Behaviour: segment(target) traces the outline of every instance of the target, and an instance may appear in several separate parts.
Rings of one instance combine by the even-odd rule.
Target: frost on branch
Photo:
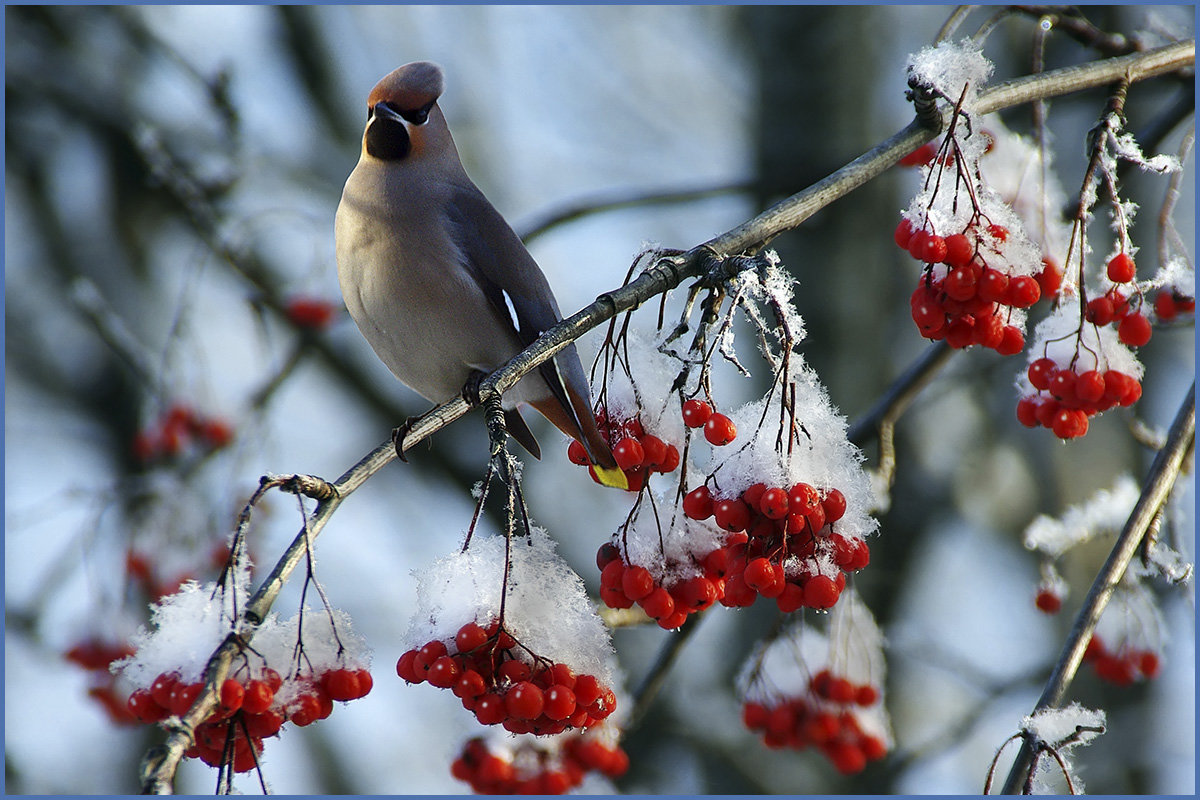
[[[910,58],[908,67],[909,83],[929,88],[950,102],[955,104],[962,96],[964,109],[969,110],[979,89],[991,76],[994,66],[983,54],[981,45],[969,39],[958,42],[944,41],[935,46],[926,47]]]
[[[829,615],[828,635],[804,621],[796,624],[760,647],[747,660],[738,682],[743,701],[743,721],[750,730],[760,733],[767,747],[818,748],[841,773],[859,773],[868,762],[882,757],[891,746],[890,728],[882,694],[884,677],[883,638],[870,613],[852,589]]]
[[[1021,722],[1021,730],[1035,738],[1038,755],[1033,775],[1033,791],[1039,794],[1055,794],[1062,793],[1054,779],[1057,774],[1064,777],[1072,794],[1082,793],[1084,789],[1067,756],[1070,749],[1089,744],[1105,731],[1106,721],[1104,711],[1084,708],[1078,703],[1072,703],[1068,708],[1048,708],[1026,717]],[[1051,751],[1055,756],[1047,756]]]
[[[1056,518],[1046,515],[1039,515],[1027,528],[1024,535],[1025,548],[1038,552],[1050,558],[1057,559],[1069,550],[1099,535],[1111,534],[1121,529],[1132,510],[1140,494],[1139,487],[1131,476],[1124,475],[1109,489],[1100,490],[1085,503],[1069,507],[1060,517]]]

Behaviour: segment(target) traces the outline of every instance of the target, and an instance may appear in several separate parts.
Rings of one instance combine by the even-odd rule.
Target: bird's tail
[[[553,380],[547,375],[547,382],[561,389],[561,393],[552,391],[553,396],[532,403],[536,409],[567,435],[580,441],[588,455],[598,480],[604,485],[628,490],[628,482],[624,473],[617,465],[610,448],[599,431],[593,416],[585,381],[582,393],[573,385],[576,381],[563,380],[560,372],[556,367],[557,358],[542,364],[544,370],[548,365],[553,372]]]

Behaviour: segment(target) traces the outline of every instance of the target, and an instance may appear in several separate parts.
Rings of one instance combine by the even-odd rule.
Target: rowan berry
[[[704,434],[707,441],[716,446],[723,446],[728,444],[736,438],[736,426],[730,418],[720,413],[713,413],[704,424]]]
[[[695,399],[691,399],[683,403],[682,410],[682,415],[685,426],[691,428],[698,428],[704,426],[713,413],[711,406],[707,403],[701,400]]]
[[[1109,279],[1115,283],[1126,283],[1132,281],[1135,277],[1136,273],[1135,264],[1132,258],[1126,252],[1121,252],[1108,261],[1106,272]]]

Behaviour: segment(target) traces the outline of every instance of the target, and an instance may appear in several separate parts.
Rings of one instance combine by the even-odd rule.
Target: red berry
[[[860,772],[865,768],[867,759],[862,749],[855,745],[847,742],[834,742],[826,751],[827,756],[835,768],[844,775],[854,774]]]
[[[473,620],[467,623],[460,628],[455,637],[455,645],[458,653],[468,653],[485,644],[488,638],[487,632]]]
[[[787,492],[780,488],[774,487],[764,491],[759,499],[758,507],[762,514],[770,519],[777,520],[785,518],[788,514],[789,500]]]
[[[1029,366],[1027,372],[1028,379],[1033,387],[1040,390],[1047,390],[1051,379],[1058,369],[1057,364],[1051,359],[1047,357],[1043,357],[1032,362]]]
[[[985,269],[980,276],[978,284],[978,296],[989,302],[1003,302],[1006,297],[1010,280],[1008,275],[995,269]]]
[[[501,723],[507,715],[505,699],[494,692],[489,692],[480,696],[474,707],[473,712],[480,723],[486,725],[493,725]]]
[[[843,493],[835,488],[831,488],[826,494],[821,503],[827,524],[833,524],[839,520],[844,516],[847,506],[846,499]]]
[[[1048,385],[1047,390],[1052,396],[1061,401],[1069,401],[1075,397],[1075,389],[1076,375],[1068,369],[1063,369],[1055,372],[1051,378]]]
[[[943,237],[936,235],[929,235],[924,241],[922,251],[922,260],[931,263],[940,263],[946,258],[947,252],[947,244]]]
[[[718,500],[713,507],[713,516],[717,525],[725,530],[733,532],[745,531],[751,522],[751,513],[749,507],[740,499]]]
[[[572,439],[568,446],[567,453],[569,461],[577,465],[586,466],[591,463],[584,446],[580,441]]]
[[[287,318],[297,327],[313,329],[321,329],[325,327],[332,321],[334,314],[334,307],[329,303],[323,300],[298,297],[288,301],[285,311]]]
[[[1142,651],[1138,657],[1138,669],[1146,679],[1152,679],[1156,677],[1160,668],[1160,661],[1158,655],[1151,651]]]
[[[960,301],[966,301],[976,296],[977,290],[976,277],[968,266],[953,268],[947,276],[943,284],[943,289],[950,298]]]
[[[522,681],[512,686],[506,693],[504,699],[506,710],[510,716],[526,720],[534,720],[542,714],[545,702],[543,691],[534,684],[528,681]]]
[[[671,592],[676,604],[676,613],[682,611],[693,613],[709,607],[716,599],[716,587],[711,581],[702,576],[697,576],[676,584]]]
[[[767,558],[759,557],[751,560],[747,565],[743,573],[743,579],[748,586],[761,593],[765,589],[769,591],[776,581],[776,574],[773,566]]]
[[[163,720],[169,715],[169,711],[155,702],[149,690],[144,688],[133,692],[127,700],[127,708],[138,720],[144,723],[154,723]]]
[[[736,426],[725,414],[713,413],[704,425],[704,434],[707,441],[716,446],[723,446],[728,444],[736,438]]]
[[[1078,409],[1060,408],[1053,418],[1051,427],[1055,435],[1064,440],[1081,437],[1087,433],[1088,423],[1086,413]]]
[[[1039,424],[1036,414],[1038,406],[1038,402],[1035,398],[1029,397],[1025,397],[1018,402],[1016,408],[1016,414],[1018,419],[1024,426],[1032,428],[1038,426]]]
[[[1156,294],[1154,305],[1155,313],[1159,320],[1170,320],[1176,316],[1178,312],[1174,299],[1171,292],[1165,289]]]
[[[960,233],[945,237],[947,251],[944,262],[953,267],[963,267],[969,262],[973,254],[973,247],[965,235]]]
[[[998,242],[1006,242],[1009,233],[1006,227],[996,224],[989,225],[988,231]]]
[[[642,445],[635,439],[627,437],[620,440],[612,450],[613,456],[618,466],[623,470],[634,470],[643,465],[645,454]]]
[[[288,718],[295,726],[302,727],[311,724],[321,718],[321,704],[317,697],[311,694],[302,694],[288,710]]]
[[[858,705],[866,707],[875,704],[879,697],[879,692],[873,685],[865,684],[857,687],[855,691],[854,702]]]
[[[827,697],[832,701],[837,703],[846,704],[855,702],[856,694],[856,688],[848,679],[837,677],[832,677],[828,682],[827,690],[828,692]]]
[[[1036,279],[1039,284],[1042,296],[1052,297],[1057,294],[1062,282],[1063,274],[1054,260],[1049,258],[1042,258],[1043,270],[1037,274]]]
[[[432,685],[439,688],[449,688],[455,685],[462,672],[461,668],[455,659],[447,655],[439,658],[429,667],[426,676],[427,681]],[[330,695],[336,699],[343,699],[334,696],[331,691]]]
[[[575,694],[570,688],[556,684],[549,687],[545,693],[545,704],[543,713],[551,720],[560,721],[569,717],[575,712],[577,704]]]
[[[506,661],[500,665],[496,672],[500,680],[514,684],[528,681],[531,678],[532,670],[530,666],[524,662],[514,659]]]
[[[622,591],[629,599],[637,602],[649,595],[655,586],[653,577],[648,570],[640,566],[630,566],[622,574]]]
[[[1118,336],[1121,342],[1132,347],[1139,347],[1145,345],[1150,340],[1152,333],[1152,327],[1147,317],[1138,313],[1133,313],[1124,317],[1121,321],[1118,328]]]
[[[673,444],[667,444],[664,457],[658,465],[657,470],[662,473],[669,473],[674,471],[680,465],[681,459],[678,448]]]
[[[1037,593],[1035,600],[1035,604],[1038,609],[1047,614],[1056,614],[1061,610],[1062,604],[1062,600],[1060,596],[1054,592],[1048,589],[1043,589]]]
[[[995,348],[1000,355],[1015,355],[1023,350],[1025,343],[1024,335],[1016,326],[1008,325],[1003,329],[1000,343]]]
[[[1099,326],[1104,326],[1110,324],[1115,317],[1113,305],[1110,299],[1105,296],[1094,298],[1088,302],[1085,308],[1084,316],[1087,321]]]
[[[671,616],[675,611],[675,601],[666,588],[660,586],[655,588],[645,597],[639,603],[647,615],[656,620]]]
[[[1107,264],[1107,274],[1109,279],[1115,283],[1126,283],[1133,280],[1136,273],[1135,264],[1132,258],[1126,252],[1121,252],[1114,256]]]
[[[474,670],[469,669],[462,672],[452,688],[452,693],[461,699],[472,699],[483,695],[487,689],[486,684],[480,673]]]
[[[651,435],[646,435],[639,441],[644,451],[644,459],[643,464],[648,467],[658,467],[662,465],[667,456],[667,445],[658,437]],[[664,470],[668,472],[671,470]]]
[[[905,218],[902,218],[895,228],[894,235],[894,241],[900,248],[906,250],[913,234],[913,230],[911,222]]]
[[[714,502],[710,490],[705,486],[701,486],[685,495],[682,506],[685,515],[690,518],[696,520],[708,519],[713,513]]]
[[[1134,665],[1124,658],[1105,654],[1096,659],[1094,666],[1098,676],[1108,682],[1118,686],[1129,686],[1135,681]]]
[[[801,482],[794,485],[789,491],[789,508],[791,513],[808,514],[820,504],[820,496],[817,490],[809,484]]]
[[[931,162],[936,157],[937,149],[933,142],[928,142],[900,159],[898,164],[902,166],[911,167],[923,166]]]
[[[1025,308],[1033,305],[1040,299],[1041,291],[1038,283],[1034,278],[1027,276],[1018,276],[1010,279],[1008,289],[1006,293],[1007,304],[1019,308]]]
[[[807,581],[804,586],[805,598],[805,605],[812,608],[823,609],[833,607],[841,593],[833,579],[823,575],[816,575]]]
[[[704,426],[713,413],[711,406],[707,403],[701,400],[695,399],[691,399],[683,403],[682,410],[682,415],[685,426],[692,428],[698,428]]]
[[[274,701],[274,692],[266,682],[259,680],[250,680],[246,686],[241,706],[241,710],[248,715],[262,714],[268,710]],[[419,681],[406,679],[411,683],[415,683]],[[416,651],[409,651],[414,657]],[[401,657],[402,662],[405,657]]]

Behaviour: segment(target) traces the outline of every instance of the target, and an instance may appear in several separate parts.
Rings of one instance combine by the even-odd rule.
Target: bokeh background
[[[331,225],[342,184],[358,156],[366,93],[379,77],[408,60],[435,59],[447,70],[443,106],[470,174],[522,234],[564,209],[676,192],[687,199],[622,205],[569,220],[528,240],[567,314],[618,284],[646,243],[687,249],[831,172],[907,124],[905,58],[934,39],[948,7],[379,7],[9,7],[5,8],[5,722],[7,791],[25,793],[123,793],[137,791],[137,764],[156,732],[114,725],[87,692],[92,678],[61,655],[86,636],[125,637],[144,620],[144,602],[126,577],[126,551],[148,552],[165,575],[192,570],[227,533],[263,473],[339,475],[426,403],[391,379],[340,308]],[[868,568],[855,581],[890,638],[887,698],[898,744],[894,754],[855,778],[841,778],[817,754],[767,751],[741,725],[731,681],[750,646],[774,624],[770,609],[713,612],[684,650],[646,722],[625,742],[634,764],[615,789],[640,793],[978,793],[995,750],[1032,708],[1102,551],[1080,565],[1066,614],[1047,618],[1032,607],[1038,562],[1021,547],[1021,530],[1039,513],[1058,513],[1128,472],[1140,478],[1151,461],[1120,413],[1104,414],[1084,440],[1067,444],[1015,423],[1012,382],[1022,360],[972,352],[958,355],[898,425],[898,481]],[[392,673],[415,601],[412,571],[457,547],[471,514],[469,486],[483,476],[486,437],[472,416],[376,477],[343,506],[318,543],[319,578],[375,648],[375,691],[319,724],[268,743],[264,770],[276,793],[461,793],[448,765],[476,724],[445,691],[405,686]],[[861,414],[926,346],[907,317],[915,266],[890,242],[895,220],[914,188],[915,174],[897,168],[773,243],[800,281],[796,302],[809,327],[803,350],[848,418]],[[1110,731],[1077,757],[1089,788],[1112,793],[1194,793],[1194,606],[1191,587],[1161,593],[1171,637],[1160,679],[1119,691],[1081,674],[1070,696],[1109,712]],[[626,514],[627,502],[567,468],[560,435],[539,426],[544,456],[525,470],[530,512],[562,542],[561,550],[595,589],[594,552]],[[232,426],[230,446],[168,467],[148,468],[130,450],[136,434],[177,402]],[[1193,328],[1160,331],[1144,352],[1149,371],[1139,415],[1163,429],[1194,379]],[[1062,183],[1079,185],[1084,133],[1102,110],[1103,95],[1092,91],[1050,105]],[[1161,40],[1194,34],[1193,7],[1102,7],[1087,12],[1100,27]],[[1033,19],[1012,16],[993,29],[986,50],[1001,79],[1027,72]],[[268,565],[296,532],[296,505],[276,496],[255,517],[253,552]],[[631,686],[640,681],[669,635],[655,628],[617,631],[614,641]],[[1138,131],[1193,88],[1164,81],[1130,91],[1130,126]],[[1148,256],[1165,181],[1128,175]],[[281,311],[297,296],[327,301],[340,312],[323,331],[298,330]],[[1194,244],[1194,164],[1188,163],[1177,219],[1185,241]],[[1171,535],[1192,553],[1194,491],[1187,485]],[[1049,68],[1096,57],[1065,38],[1052,38]],[[177,790],[211,792],[216,772],[186,763]],[[1188,125],[1170,127],[1156,149],[1174,153]],[[1029,130],[1028,108],[1003,115],[1010,128]],[[586,361],[599,345],[595,334],[579,345]]]

